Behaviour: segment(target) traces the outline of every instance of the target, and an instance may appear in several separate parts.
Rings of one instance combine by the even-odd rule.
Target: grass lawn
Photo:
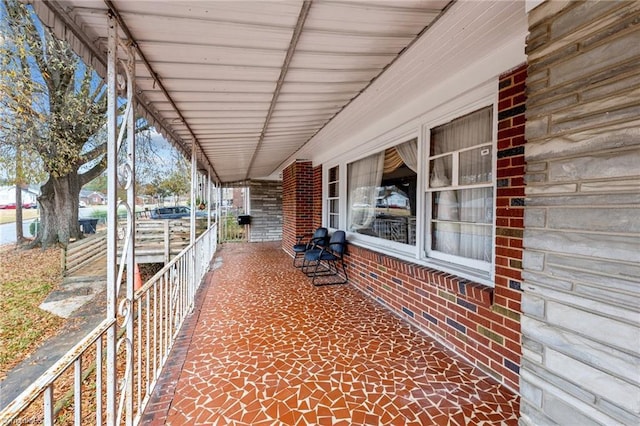
[[[16,221],[16,209],[0,209],[0,224],[12,223]],[[33,219],[38,217],[38,209],[23,209],[23,220]]]
[[[0,249],[0,319],[0,378],[4,377],[8,371],[24,359],[47,338],[56,334],[64,319],[37,308],[54,287],[55,288],[61,283],[60,249],[56,248],[44,251],[40,249],[22,250],[9,246]]]

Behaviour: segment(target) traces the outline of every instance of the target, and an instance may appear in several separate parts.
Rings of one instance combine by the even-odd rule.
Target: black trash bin
[[[239,215],[238,218],[238,224],[241,225],[250,225],[251,221],[251,216],[249,215]]]
[[[84,234],[92,234],[96,233],[96,230],[98,219],[79,219],[79,223],[81,230]]]

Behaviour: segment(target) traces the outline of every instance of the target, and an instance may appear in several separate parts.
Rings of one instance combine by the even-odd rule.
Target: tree
[[[176,169],[165,179],[160,183],[160,188],[162,192],[167,195],[173,195],[176,205],[180,195],[186,194],[189,190],[190,180],[190,176],[185,167],[185,170]]]
[[[0,144],[24,155],[37,156],[47,177],[38,199],[41,209],[41,224],[34,245],[40,244],[44,247],[57,243],[65,245],[73,238],[81,238],[78,222],[79,192],[82,187],[102,173],[106,167],[106,85],[90,67],[86,66],[78,56],[74,54],[66,42],[56,39],[47,28],[43,28],[31,8],[16,0],[3,0],[0,4],[3,21],[0,50],[1,61],[0,86],[2,112],[8,119],[3,121],[3,139]],[[145,130],[149,127],[144,123],[139,129]]]

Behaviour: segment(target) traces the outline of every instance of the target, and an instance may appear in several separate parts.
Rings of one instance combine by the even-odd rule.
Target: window
[[[415,246],[417,163],[417,139],[409,141],[349,164],[347,170],[348,200],[348,213],[347,222],[349,231]]]
[[[428,158],[429,173],[427,185],[427,199],[430,204],[426,246],[428,256],[458,263],[487,271],[492,263],[494,194],[494,178],[492,108],[487,107],[457,119],[431,130]]]
[[[328,225],[330,228],[339,229],[339,165],[329,169],[328,178],[328,199],[327,197],[328,206],[327,210],[328,214]]]

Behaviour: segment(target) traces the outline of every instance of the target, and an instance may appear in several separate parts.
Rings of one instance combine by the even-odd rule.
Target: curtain
[[[418,165],[417,144],[417,140],[415,139],[410,141],[406,142],[395,147],[398,154],[401,158],[405,165],[413,171],[417,173]]]
[[[385,152],[383,151],[355,162],[349,165],[348,170],[349,204],[349,230],[356,232],[370,228],[372,223],[375,218],[375,212],[376,198],[378,194],[378,188],[381,184],[384,167]]]
[[[493,192],[491,187],[480,188],[436,191],[433,195],[433,218],[437,220],[433,227],[434,249],[451,254],[491,262],[491,225],[493,218]],[[431,156],[452,152],[431,161],[430,188],[443,188],[451,185],[453,181],[452,159],[454,155],[458,155],[458,165],[457,176],[459,185],[490,184],[493,178],[491,175],[492,167],[491,145],[487,145],[457,153],[457,151],[483,144],[490,144],[492,140],[492,109],[489,107],[460,118],[433,130],[431,140]]]

